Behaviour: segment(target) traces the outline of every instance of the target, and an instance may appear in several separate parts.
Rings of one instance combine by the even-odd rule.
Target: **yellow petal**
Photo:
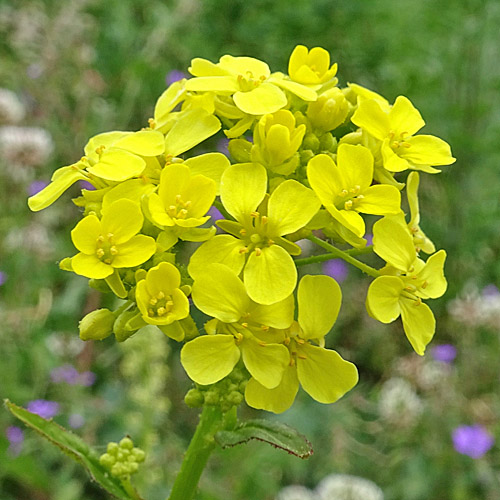
[[[369,149],[360,145],[342,144],[338,146],[337,164],[339,169],[344,180],[344,188],[351,189],[358,185],[362,194],[372,182],[373,176],[373,155]]]
[[[406,141],[410,146],[401,156],[410,162],[417,165],[430,165],[434,166],[445,165],[449,165],[455,162],[456,160],[451,153],[451,149],[448,143],[437,137],[430,135],[416,135],[418,136],[408,138]]]
[[[363,199],[357,204],[356,208],[359,212],[376,215],[391,215],[396,214],[401,211],[401,195],[399,190],[394,186],[378,184],[367,188],[363,193]]]
[[[420,290],[419,295],[423,298],[437,298],[442,296],[445,292],[447,288],[447,282],[444,275],[444,265],[446,257],[446,251],[441,250],[430,256],[422,270],[418,274],[418,280],[428,282],[425,288]]]
[[[270,305],[263,305],[252,302],[252,303],[248,311],[250,315],[248,319],[250,322],[278,329],[285,329],[291,326],[293,321],[294,307],[295,305],[293,295],[291,295],[283,300]]]
[[[126,136],[116,141],[113,145],[114,148],[124,149],[140,156],[156,156],[160,155],[164,152],[165,144],[163,133],[153,130],[142,130]]]
[[[410,168],[408,161],[395,153],[393,149],[390,146],[390,139],[385,139],[381,146],[381,150],[383,161],[383,167],[387,170],[391,172],[400,172]]]
[[[390,323],[396,320],[401,313],[400,301],[400,297],[405,285],[402,279],[394,276],[382,276],[375,279],[371,284],[368,290],[366,301],[367,309],[370,315],[382,323]]]
[[[382,140],[388,135],[392,125],[390,122],[388,114],[383,110],[380,104],[377,100],[367,100],[360,102],[358,108],[350,120],[356,125],[364,130],[377,139]]]
[[[254,408],[269,411],[276,413],[281,413],[290,408],[294,401],[299,387],[296,368],[291,366],[287,366],[284,371],[281,383],[273,389],[268,389],[258,382],[253,378],[250,379],[245,388],[245,399],[248,405]]]
[[[118,246],[118,253],[112,263],[113,267],[120,268],[137,266],[148,260],[156,251],[156,241],[151,237],[143,235],[136,235],[127,241],[119,245]]]
[[[407,136],[412,136],[425,125],[424,121],[418,110],[412,104],[409,99],[404,96],[398,96],[389,113],[390,127],[395,133],[396,137],[406,133]]]
[[[324,337],[330,330],[337,319],[341,304],[342,299],[342,295],[340,287],[334,279],[328,276],[316,275],[318,276],[306,275],[300,281],[298,288],[298,321],[303,331],[301,337],[305,339],[315,339]]]
[[[55,201],[72,185],[79,180],[88,180],[87,176],[82,173],[78,167],[79,163],[77,163],[72,166],[62,168],[57,170],[58,175],[53,175],[53,181],[38,193],[28,199],[28,206],[33,211],[39,211],[51,205]]]
[[[334,203],[334,198],[340,193],[343,188],[343,179],[337,166],[330,157],[325,154],[315,155],[308,163],[307,170],[307,177],[312,188],[324,205]]]
[[[140,175],[146,166],[146,162],[137,155],[121,150],[110,150],[104,152],[97,163],[93,166],[87,168],[88,172],[103,179],[107,180],[120,182]]]
[[[326,404],[333,403],[339,399],[356,385],[358,381],[358,372],[355,365],[345,360],[335,351],[314,346],[307,343],[297,348],[297,372],[300,383],[305,391],[317,401]]]
[[[225,265],[231,269],[238,275],[245,264],[245,255],[241,251],[245,246],[242,241],[229,235],[217,235],[201,245],[194,253],[189,261],[188,270],[189,273],[195,280],[200,270],[202,273],[208,264],[216,263],[220,263]]]
[[[149,182],[146,182],[142,179],[130,179],[115,186],[105,194],[102,200],[102,210],[106,211],[107,209],[112,203],[121,199],[127,199],[139,204],[143,195],[146,195],[154,191],[155,185]]]
[[[206,335],[198,337],[184,345],[181,351],[181,362],[189,377],[198,384],[205,385],[209,385],[217,382],[229,374],[233,369],[240,357],[240,351],[236,345],[233,335]]]
[[[199,218],[205,215],[212,205],[215,199],[216,193],[216,185],[215,181],[203,175],[199,174],[191,177],[189,184],[178,191],[184,201],[189,201],[191,202],[188,208],[189,217]]]
[[[270,113],[273,113],[286,106],[287,102],[287,98],[283,91],[273,84],[267,83],[263,83],[251,91],[245,92],[238,91],[233,95],[233,99],[236,106],[244,112],[253,115],[262,115]]]
[[[250,72],[254,78],[258,79],[262,76],[268,77],[270,74],[269,66],[264,62],[254,58],[244,56],[236,57],[229,55],[225,55],[220,58],[219,67],[236,75],[241,75],[245,76]]]
[[[189,79],[185,84],[186,90],[190,91],[219,92],[225,92],[232,93],[239,90],[238,84],[235,78],[231,76],[205,76]]]
[[[277,245],[273,245],[270,247],[263,248],[259,256],[254,250],[249,257],[244,270],[244,281],[249,297],[257,303],[269,305],[282,300],[293,293],[297,279],[297,271],[292,258],[283,248]]]
[[[155,128],[163,132],[162,128],[166,123],[172,110],[182,101],[185,95],[185,88],[183,82],[177,81],[168,87],[157,100],[154,111],[154,116]]]
[[[191,66],[187,69],[191,74],[197,77],[208,76],[224,76],[230,73],[216,64],[212,63],[212,62],[202,58],[194,58],[191,62]]]
[[[293,79],[295,72],[299,70],[299,68],[305,64],[307,60],[307,57],[309,52],[306,46],[302,45],[297,45],[292,52],[289,59],[288,72]]]
[[[183,114],[168,133],[165,138],[165,155],[177,156],[187,151],[213,135],[220,130],[221,126],[219,119],[200,108],[187,111]]]
[[[103,234],[106,236],[108,233],[112,234],[112,244],[121,244],[127,241],[141,230],[144,219],[142,212],[138,204],[128,199],[121,199],[111,204],[107,209],[103,211],[103,215],[101,221]]]
[[[230,165],[229,159],[223,153],[207,153],[189,159],[184,162],[190,169],[192,175],[201,174],[215,181],[217,190],[215,194],[220,194],[220,187],[221,177],[223,173]]]
[[[102,233],[101,221],[94,215],[89,215],[80,221],[71,232],[71,238],[75,246],[79,251],[90,255],[95,254],[97,247],[97,239]]]
[[[430,308],[424,303],[419,304],[415,301],[403,298],[401,301],[401,314],[405,333],[415,352],[420,355],[424,355],[427,344],[431,341],[435,331],[435,318]]]
[[[229,323],[238,322],[243,315],[249,310],[250,300],[247,295],[244,285],[235,272],[223,264],[213,264],[205,266],[207,267],[198,273],[194,282],[192,292],[192,297],[195,304],[199,309],[209,316],[214,317],[225,323]]]
[[[408,176],[406,184],[408,204],[410,209],[411,218],[409,224],[411,226],[417,226],[420,222],[419,205],[418,194],[419,180],[419,176],[418,172],[411,172]]]
[[[256,340],[245,338],[240,346],[242,354],[242,358],[246,368],[253,377],[266,388],[271,389],[279,385],[282,379],[284,370],[290,361],[290,354],[288,350],[284,345],[276,344],[268,344],[260,343]]]
[[[179,288],[181,281],[180,271],[172,264],[167,262],[163,262],[148,271],[145,282],[146,284],[148,293],[152,296],[156,296],[161,292],[170,295],[174,289]]]
[[[226,169],[221,178],[221,200],[225,208],[234,218],[243,223],[245,221],[250,219],[250,214],[255,211],[264,198],[267,190],[267,174],[265,169],[262,165],[253,163],[245,163],[233,165]]]
[[[71,259],[72,270],[77,274],[84,276],[88,278],[103,279],[113,274],[114,270],[112,266],[104,263],[98,259],[96,255],[88,255],[83,253],[79,253]]]
[[[405,272],[410,269],[416,258],[416,252],[414,247],[413,240],[405,224],[401,224],[401,218],[395,217],[385,217],[376,222],[373,227],[373,243],[375,253],[392,266],[400,270]]]
[[[268,232],[269,236],[281,236],[295,232],[305,226],[312,218],[320,208],[321,203],[312,190],[306,187],[294,180],[286,180],[277,187],[270,196],[268,206]]]
[[[274,76],[269,79],[269,82],[283,89],[287,90],[295,95],[301,99],[308,102],[316,101],[317,97],[317,93],[312,89],[305,86],[299,83],[281,78],[275,77]]]

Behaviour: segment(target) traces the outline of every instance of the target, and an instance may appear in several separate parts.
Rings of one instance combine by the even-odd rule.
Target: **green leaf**
[[[124,489],[120,480],[111,476],[108,472],[99,462],[99,454],[93,449],[88,446],[81,438],[67,430],[51,420],[47,420],[20,407],[12,403],[6,399],[4,403],[8,410],[17,418],[33,429],[76,461],[85,467],[93,480],[114,497],[120,500],[134,500]]]
[[[245,443],[253,439],[269,443],[271,445],[303,459],[307,458],[313,454],[313,450],[311,445],[307,439],[295,429],[285,424],[279,422],[260,419],[255,419],[239,424],[235,429],[230,431],[226,430],[220,431],[215,434],[215,440],[222,448],[226,448]]]

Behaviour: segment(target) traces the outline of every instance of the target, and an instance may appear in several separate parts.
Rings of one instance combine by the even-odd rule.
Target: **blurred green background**
[[[432,305],[439,323],[434,343],[454,345],[458,356],[451,362],[439,361],[438,354],[417,358],[404,338],[400,324],[385,326],[371,320],[363,310],[368,280],[352,268],[343,282],[344,306],[329,343],[360,368],[361,382],[346,398],[332,406],[322,406],[301,394],[293,408],[277,419],[297,426],[315,447],[315,455],[305,462],[259,443],[215,453],[201,483],[199,498],[255,500],[272,500],[285,485],[300,484],[312,490],[329,473],[346,473],[372,480],[383,490],[386,500],[500,500],[500,454],[497,445],[477,460],[455,451],[451,435],[457,426],[479,424],[493,436],[499,436],[500,295],[495,285],[500,282],[500,147],[500,40],[500,3],[496,0],[398,0],[272,0],[147,0],[2,0],[0,4],[0,363],[0,395],[22,405],[41,399],[58,402],[56,419],[99,447],[128,433],[148,454],[147,465],[135,481],[147,499],[165,498],[197,419],[197,411],[186,408],[182,398],[190,384],[178,362],[178,347],[161,337],[133,338],[119,345],[110,339],[94,345],[78,340],[77,321],[104,300],[88,288],[85,279],[61,272],[55,262],[73,252],[69,232],[79,215],[67,196],[45,211],[34,215],[27,210],[26,197],[50,177],[52,170],[78,160],[89,136],[109,130],[135,130],[146,124],[172,70],[186,71],[193,56],[216,60],[224,54],[252,56],[266,61],[274,71],[286,71],[290,53],[297,44],[325,47],[339,65],[339,85],[354,81],[386,96],[391,102],[400,94],[410,98],[428,123],[423,131],[449,141],[457,163],[435,176],[422,176],[421,201],[422,227],[439,248],[447,249],[448,293]],[[104,496],[73,463],[33,434],[22,430],[4,410],[0,414],[0,499],[93,500]],[[254,417],[260,413],[243,408],[242,414]]]

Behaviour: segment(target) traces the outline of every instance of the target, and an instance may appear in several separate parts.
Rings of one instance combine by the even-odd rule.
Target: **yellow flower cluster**
[[[421,229],[418,196],[419,172],[438,173],[436,167],[454,163],[448,143],[434,136],[417,134],[425,122],[406,96],[399,96],[392,105],[385,98],[356,84],[338,87],[337,68],[324,48],[297,46],[291,54],[287,74],[272,71],[265,62],[249,57],[223,56],[218,63],[194,58],[189,69],[192,77],[171,84],[159,98],[148,126],[136,132],[115,131],[96,135],[85,145],[83,158],[54,172],[51,183],[28,201],[34,211],[47,207],[78,180],[87,181],[96,189],[83,189],[74,203],[83,209],[83,217],[70,234],[78,253],[61,261],[61,268],[89,278],[91,287],[114,293],[122,302],[115,311],[104,309],[90,313],[80,324],[81,339],[102,339],[113,334],[121,342],[145,326],[154,325],[175,341],[186,342],[181,351],[181,361],[190,378],[199,385],[212,385],[228,377],[236,367],[249,375],[244,395],[249,406],[282,413],[292,404],[300,386],[317,401],[331,404],[351,389],[358,381],[357,368],[325,345],[325,337],[335,323],[341,304],[341,289],[332,277],[304,275],[299,281],[297,269],[307,259],[297,259],[302,250],[294,241],[307,237],[329,252],[322,260],[341,257],[373,277],[366,300],[368,314],[386,324],[401,316],[406,335],[417,353],[423,354],[435,331],[434,315],[423,300],[441,296],[447,290],[443,270],[446,253],[438,250]],[[192,153],[196,145],[208,149],[217,133],[229,138],[229,156],[220,152]],[[387,264],[378,270],[353,257],[371,250]],[[373,246],[366,247],[367,214],[378,218],[373,225]],[[225,217],[212,226],[209,210],[215,205]],[[212,318],[203,325],[195,325],[195,309]],[[321,239],[313,235],[312,230],[321,230]],[[431,256],[424,263],[421,251]],[[180,249],[188,258],[178,259]]]

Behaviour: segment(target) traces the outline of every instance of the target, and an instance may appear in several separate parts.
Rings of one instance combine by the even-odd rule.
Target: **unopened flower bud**
[[[228,147],[229,152],[233,159],[238,163],[245,163],[250,161],[250,151],[252,147],[252,143],[244,139],[234,139],[229,142]]]
[[[117,341],[122,342],[126,340],[136,332],[136,330],[130,330],[126,328],[128,321],[137,315],[137,310],[130,311],[125,311],[121,313],[115,321],[113,325],[113,332]]]
[[[313,153],[319,151],[320,142],[318,138],[315,134],[311,133],[309,133],[305,135],[302,145],[303,150],[311,150],[312,152]]]
[[[88,314],[80,321],[79,326],[80,338],[83,340],[101,340],[108,337],[112,333],[115,320],[115,315],[107,309],[98,309]]]
[[[119,446],[123,449],[128,450],[132,450],[134,446],[132,441],[130,438],[126,437],[125,437],[120,441]]]
[[[203,405],[204,401],[204,397],[203,393],[199,390],[195,388],[189,390],[185,396],[184,400],[187,406],[194,408],[196,407],[200,407]]]
[[[325,131],[332,131],[344,122],[348,114],[349,106],[347,101],[342,91],[338,87],[334,87],[321,94],[315,102],[311,102],[308,106],[307,115],[313,126],[315,128]]]

